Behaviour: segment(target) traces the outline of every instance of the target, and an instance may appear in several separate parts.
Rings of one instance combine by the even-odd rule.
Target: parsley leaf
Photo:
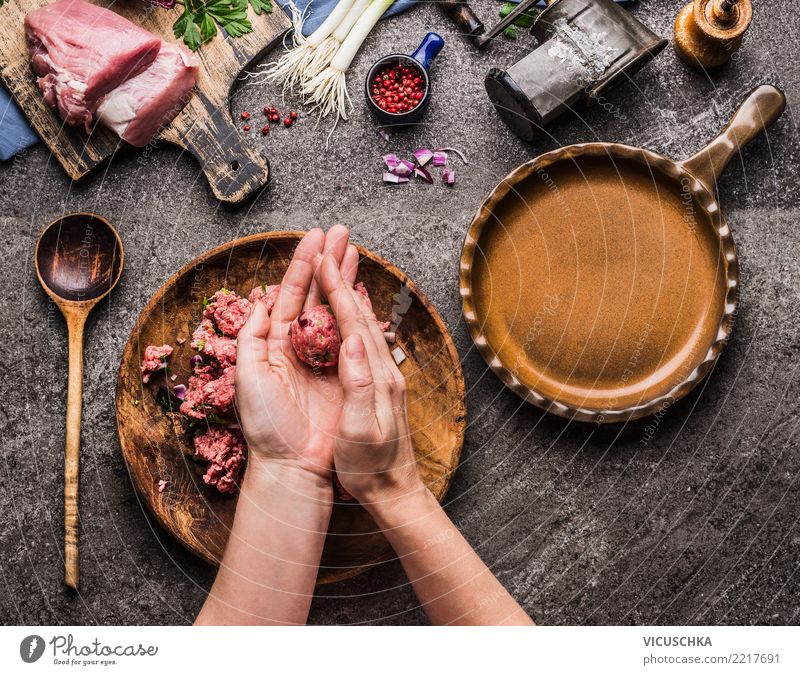
[[[249,0],[249,3],[257,15],[264,13],[271,13],[273,9],[272,3],[268,0]],[[0,0],[0,4],[2,4],[2,0]]]
[[[215,23],[208,13],[204,12],[201,20],[199,24],[200,33],[203,43],[206,43],[215,37],[218,31]]]
[[[252,32],[252,25],[247,16],[248,1],[252,4],[257,14],[273,11],[269,0],[184,0],[184,11],[173,25],[173,32],[176,38],[182,38],[185,44],[194,52],[218,34],[217,23],[230,37],[237,37]]]
[[[206,12],[217,21],[227,34],[233,37],[238,37],[252,31],[252,25],[250,21],[247,17],[247,0],[207,0],[205,4]]]
[[[192,51],[196,51],[201,46],[201,36],[194,21],[194,15],[187,8],[173,25],[173,32],[176,38],[182,38],[184,42]]]

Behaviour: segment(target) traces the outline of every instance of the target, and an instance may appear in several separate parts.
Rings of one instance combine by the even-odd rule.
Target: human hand
[[[297,358],[288,336],[290,324],[303,310],[320,303],[320,294],[314,278],[314,270],[323,251],[342,277],[352,284],[355,278],[358,264],[358,250],[348,242],[348,229],[337,224],[326,235],[319,229],[311,230],[298,245],[282,281],[279,294],[270,316],[263,303],[257,301],[247,323],[239,333],[235,382],[237,412],[250,452],[248,473],[264,460],[276,460],[329,480],[333,462],[333,439],[343,400],[341,387],[334,368],[310,368]]]
[[[386,343],[382,328],[365,297],[353,290],[353,279],[342,273],[334,256],[326,253],[318,269],[316,278],[336,317],[342,341],[338,366],[339,378],[343,391],[343,402],[333,445],[334,461],[338,477],[344,488],[359,500],[367,509],[416,491],[423,486],[416,464],[407,420],[405,379],[399,370]]]

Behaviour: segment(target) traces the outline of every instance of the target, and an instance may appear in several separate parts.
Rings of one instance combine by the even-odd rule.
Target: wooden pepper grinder
[[[675,22],[675,48],[679,56],[689,65],[699,68],[712,68],[727,63],[740,46],[742,39],[752,20],[752,9],[751,0],[693,0],[680,11]]]

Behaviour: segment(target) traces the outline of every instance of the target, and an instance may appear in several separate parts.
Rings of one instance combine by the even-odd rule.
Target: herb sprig
[[[248,3],[257,15],[264,13],[271,13],[273,8],[270,0],[182,0],[184,10],[173,26],[173,31],[176,38],[180,38],[194,52],[218,34],[217,24],[231,37],[239,37],[253,31],[252,23],[247,16]]]
[[[541,10],[533,8],[524,12],[510,25],[503,31],[504,35],[511,39],[517,39],[518,28],[530,28]],[[501,18],[507,17],[517,6],[514,2],[505,2],[499,13]]]

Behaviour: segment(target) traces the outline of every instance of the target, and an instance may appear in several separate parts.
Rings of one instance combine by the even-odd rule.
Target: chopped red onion
[[[432,158],[432,162],[433,166],[446,166],[448,158],[447,153],[442,151],[434,151]]]
[[[393,172],[397,167],[401,160],[393,153],[391,153],[386,155],[382,158],[386,166],[389,170]]]
[[[413,163],[407,160],[401,159],[397,165],[393,170],[390,169],[391,173],[393,173],[398,176],[410,176],[413,172],[415,167]]]
[[[203,363],[203,359],[201,355],[197,354],[191,357],[189,361],[191,369],[198,367],[196,366]]]
[[[412,153],[418,163],[419,167],[422,167],[426,164],[433,158],[434,154],[429,148],[420,148]]]
[[[402,348],[398,346],[391,352],[393,358],[398,366],[407,358]]]
[[[383,171],[383,181],[386,183],[393,183],[397,184],[410,182],[409,181],[408,177],[398,175],[389,171]]]
[[[445,147],[443,148],[437,148],[435,152],[440,152],[444,153],[451,152],[455,153],[461,160],[465,165],[469,164],[464,154],[455,148]]]
[[[442,178],[445,183],[452,186],[455,182],[455,175],[454,171],[446,167],[442,168]]]
[[[433,183],[433,178],[430,173],[425,168],[421,167],[415,167],[414,172],[415,176],[424,180],[429,183]]]
[[[174,394],[179,400],[184,401],[187,391],[186,386],[182,384],[177,384],[173,389]]]

